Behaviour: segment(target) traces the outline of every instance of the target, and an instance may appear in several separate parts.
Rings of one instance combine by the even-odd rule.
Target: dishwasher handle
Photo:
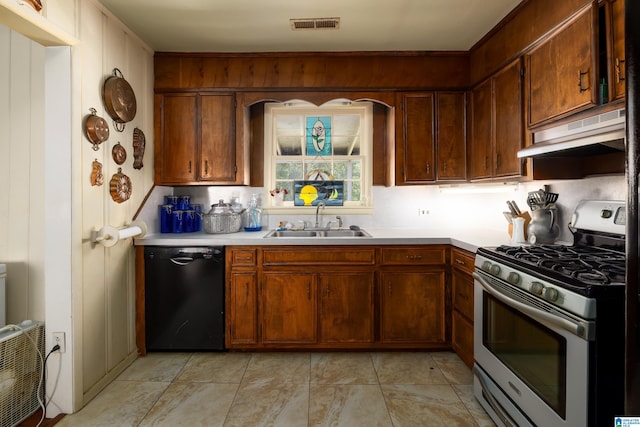
[[[193,257],[182,256],[180,257],[174,257],[170,258],[170,261],[176,265],[185,266],[189,264],[195,260],[195,258]]]

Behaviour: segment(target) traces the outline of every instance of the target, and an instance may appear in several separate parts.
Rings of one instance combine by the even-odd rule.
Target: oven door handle
[[[487,292],[500,301],[523,312],[536,320],[546,322],[563,329],[581,338],[585,338],[585,328],[583,325],[577,324],[568,320],[540,310],[527,304],[521,302],[507,296],[492,286],[480,275],[476,272],[473,272],[473,276]]]

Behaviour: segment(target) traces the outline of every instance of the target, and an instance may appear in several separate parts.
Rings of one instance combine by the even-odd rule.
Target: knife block
[[[518,216],[524,218],[524,234],[525,240],[528,240],[528,236],[527,229],[528,231],[528,226],[531,220],[531,217],[528,211],[521,213],[522,214]],[[509,222],[508,227],[508,234],[510,238],[512,237],[513,233],[513,224]]]

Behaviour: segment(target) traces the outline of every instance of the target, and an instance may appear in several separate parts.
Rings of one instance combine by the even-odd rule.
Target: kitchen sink
[[[371,237],[370,234],[363,230],[340,229],[338,230],[273,230],[264,236],[266,238],[287,238],[291,237],[314,238],[348,237],[352,238],[355,237]]]

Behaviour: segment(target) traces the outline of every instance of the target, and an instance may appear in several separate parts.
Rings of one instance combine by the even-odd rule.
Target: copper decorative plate
[[[112,156],[116,164],[121,165],[125,162],[127,156],[126,149],[118,142],[112,149]]]
[[[130,178],[126,175],[122,173],[122,169],[118,167],[118,172],[114,174],[110,182],[110,193],[113,200],[118,203],[122,203],[130,198],[132,191],[132,184]]]

